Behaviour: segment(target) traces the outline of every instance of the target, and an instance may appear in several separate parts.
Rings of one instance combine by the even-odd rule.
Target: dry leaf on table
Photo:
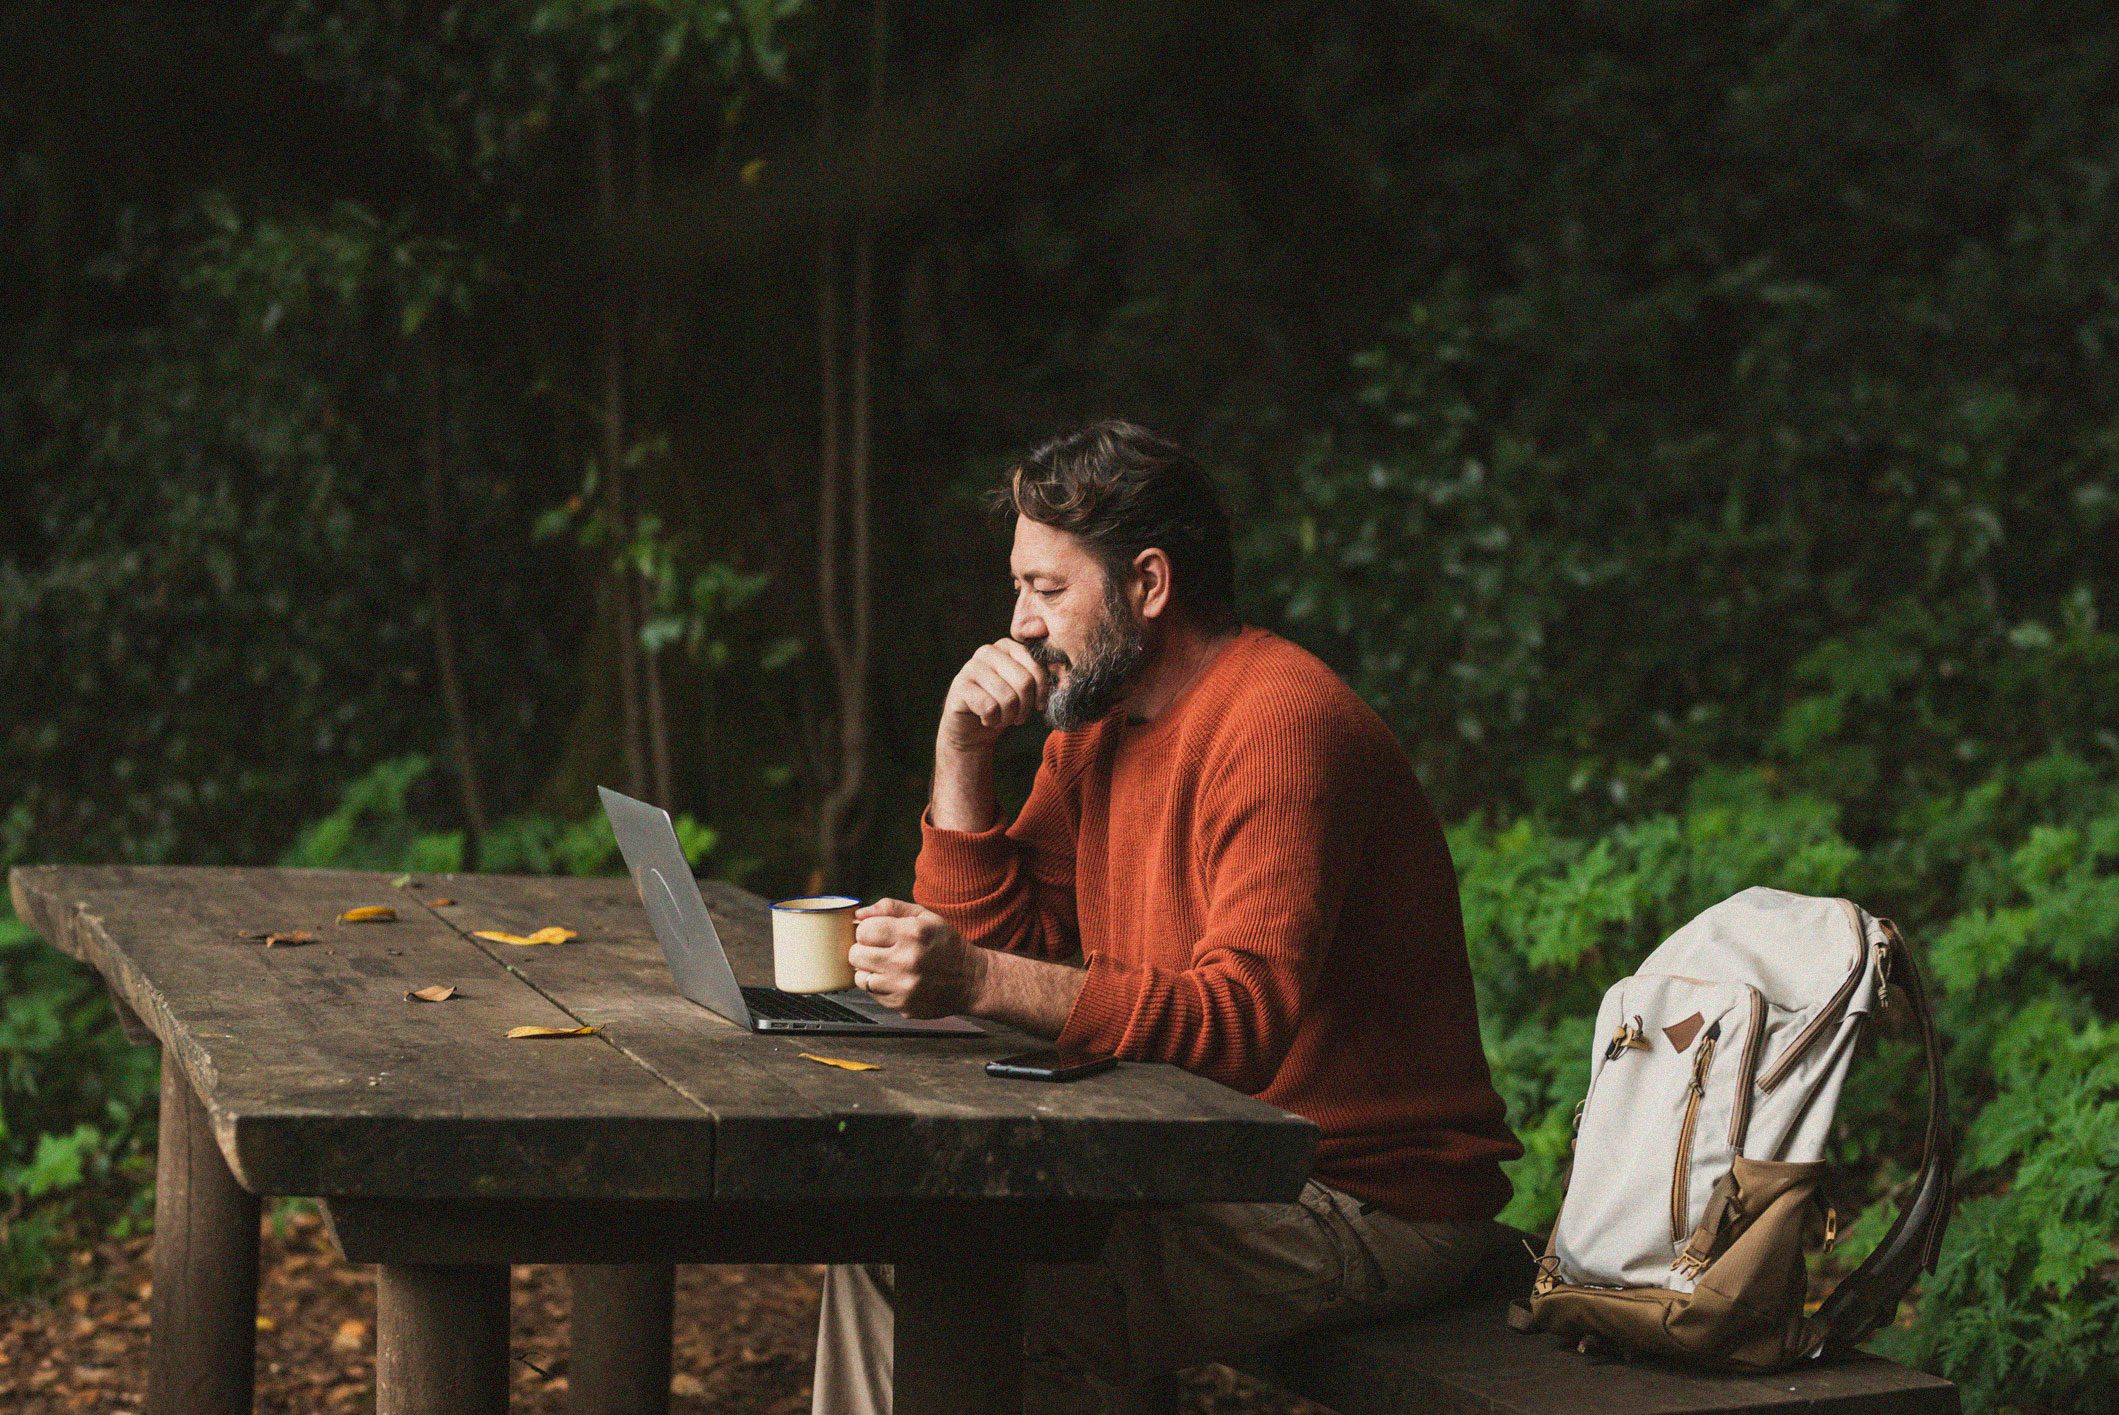
[[[266,935],[263,940],[264,947],[307,945],[317,942],[317,936],[312,932],[301,930],[276,931]]]
[[[808,1053],[799,1053],[798,1057],[833,1067],[855,1071],[882,1069],[879,1065],[829,1057]]]
[[[528,935],[519,935],[498,931],[474,931],[473,937],[501,943],[519,946],[547,945],[558,944],[577,937],[576,931],[558,926],[548,926]]]
[[[347,911],[339,916],[337,922],[342,924],[393,921],[397,918],[394,908],[390,906],[362,906]]]
[[[442,1002],[458,995],[453,985],[435,985],[408,991],[404,994],[405,1000],[418,1000],[430,1002]]]
[[[596,1027],[586,1025],[575,1028],[559,1028],[544,1026],[520,1026],[510,1029],[506,1034],[507,1039],[536,1039],[570,1037],[591,1035],[596,1031]]]

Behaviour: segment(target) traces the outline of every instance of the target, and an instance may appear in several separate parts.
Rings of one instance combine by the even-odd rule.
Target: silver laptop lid
[[[752,1018],[666,810],[598,786],[599,795],[631,875],[680,992],[689,999],[746,1028],[752,1027]]]

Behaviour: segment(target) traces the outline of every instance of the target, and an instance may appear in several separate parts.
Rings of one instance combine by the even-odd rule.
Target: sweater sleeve
[[[1179,970],[1090,953],[1087,977],[1057,1042],[1061,1048],[1171,1063],[1252,1094],[1270,1085],[1287,1053],[1322,969],[1369,822],[1372,791],[1361,765],[1360,735],[1344,715],[1321,706],[1284,701],[1261,713],[1252,730],[1226,734],[1206,760],[1194,865],[1206,882],[1207,909],[1203,933],[1193,942],[1190,967]]]
[[[1059,751],[1060,733],[1049,735],[1029,796],[1013,824],[972,832],[943,829],[932,823],[931,808],[921,816],[922,846],[915,864],[914,901],[946,918],[965,938],[976,945],[1058,961],[1079,953],[1075,865],[1078,808]]]

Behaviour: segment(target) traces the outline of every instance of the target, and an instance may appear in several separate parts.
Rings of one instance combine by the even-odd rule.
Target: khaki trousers
[[[1025,1410],[1040,1415],[1158,1415],[1174,1409],[1176,1371],[1209,1361],[1244,1366],[1260,1349],[1320,1328],[1445,1301],[1505,1231],[1492,1222],[1406,1221],[1361,1203],[1313,1179],[1295,1204],[1207,1204],[1120,1213],[1095,1262],[1027,1267],[1024,1298]],[[824,1285],[813,1390],[814,1415],[890,1415],[894,1325],[891,1269],[880,1264],[830,1267]]]

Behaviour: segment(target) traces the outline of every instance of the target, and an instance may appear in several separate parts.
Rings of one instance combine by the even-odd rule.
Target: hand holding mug
[[[987,974],[984,951],[969,943],[939,915],[912,903],[885,898],[854,911],[855,941],[849,953],[856,984],[885,1005],[911,1018],[931,1018],[973,1013]]]

